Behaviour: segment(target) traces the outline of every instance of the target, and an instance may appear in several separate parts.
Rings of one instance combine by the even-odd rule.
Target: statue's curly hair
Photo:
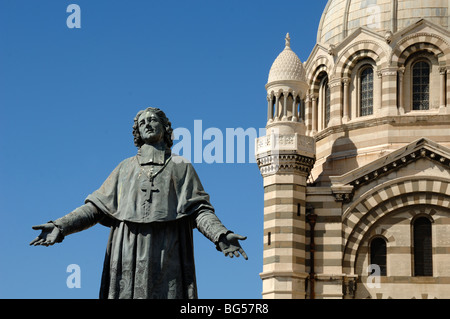
[[[134,137],[134,143],[139,149],[144,143],[141,137],[139,131],[138,119],[143,113],[148,111],[153,113],[157,115],[161,121],[164,128],[164,140],[166,147],[170,149],[173,144],[172,136],[173,130],[171,126],[171,123],[165,114],[162,110],[158,108],[149,107],[144,110],[138,112],[134,119],[133,130],[132,132]]]

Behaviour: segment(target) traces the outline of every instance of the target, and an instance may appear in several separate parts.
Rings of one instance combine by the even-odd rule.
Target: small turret
[[[290,37],[288,32],[285,39],[285,47],[275,60],[270,70],[267,84],[266,85],[268,105],[268,117],[267,128],[277,125],[281,133],[290,133],[297,132],[304,135],[306,129],[304,122],[305,113],[304,102],[308,86],[306,81],[305,70],[302,63],[298,57],[292,50],[290,46]]]
[[[300,60],[290,47],[290,37],[287,33],[285,48],[277,57],[270,70],[268,81],[266,86],[268,101],[268,119],[266,129],[266,136],[256,139],[256,159],[264,180],[264,262],[263,271],[260,275],[263,281],[263,298],[305,298],[306,281],[308,277],[306,269],[306,243],[305,236],[306,228],[305,215],[307,179],[315,161],[315,143],[313,138],[305,135],[304,112],[304,100],[308,87],[305,77],[305,71]]]

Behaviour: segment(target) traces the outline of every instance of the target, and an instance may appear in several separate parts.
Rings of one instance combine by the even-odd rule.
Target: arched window
[[[324,113],[325,127],[327,127],[330,120],[331,102],[331,96],[330,89],[328,83],[328,81],[327,80],[324,84]]]
[[[367,67],[361,72],[360,79],[360,116],[365,116],[373,114],[373,91],[374,89],[373,70],[371,67]]]
[[[412,68],[412,86],[413,90],[412,95],[412,100],[413,104],[412,109],[415,110],[428,110],[430,98],[429,94],[430,90],[430,66],[428,62],[422,60],[414,64]]]
[[[432,265],[432,242],[431,223],[429,219],[425,217],[419,217],[414,221],[413,226],[413,237],[414,265],[414,276],[433,276]]]
[[[387,256],[386,242],[383,238],[379,237],[375,237],[377,238],[372,239],[370,243],[370,264],[374,265],[378,265],[380,268],[380,275],[382,276],[386,276],[386,254]]]

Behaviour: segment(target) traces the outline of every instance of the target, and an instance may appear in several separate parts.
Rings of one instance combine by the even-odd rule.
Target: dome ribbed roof
[[[387,31],[396,32],[410,25],[423,18],[432,22],[445,28],[449,27],[449,0],[434,0],[430,1],[406,0],[399,1],[389,0],[329,0],[323,12],[317,35],[317,42],[324,44],[336,44],[342,41],[360,27],[364,27],[379,33],[384,36]]]
[[[276,81],[290,80],[301,81],[305,81],[305,70],[302,63],[296,54],[290,49],[290,43],[289,32],[286,36],[286,45],[284,49],[278,56],[275,60],[270,70],[268,79],[268,83]]]

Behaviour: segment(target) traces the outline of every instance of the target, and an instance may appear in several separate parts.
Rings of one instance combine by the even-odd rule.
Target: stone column
[[[273,119],[273,97],[270,95],[267,96],[268,106],[268,117],[267,122],[271,122]]]
[[[334,79],[329,81],[330,93],[330,121],[327,126],[328,127],[342,124],[342,79],[340,78],[338,79]]]
[[[450,92],[450,67],[446,67],[448,68],[446,74],[446,92]],[[447,94],[446,97],[446,104],[447,112],[449,112],[450,106],[450,94]]]
[[[382,75],[381,71],[378,71],[376,72],[377,76],[376,78],[378,91],[379,92],[378,97],[377,99],[374,99],[374,114],[378,115],[381,114],[382,102],[383,93],[382,86]],[[374,90],[375,88],[375,81],[374,83]],[[375,89],[374,92],[375,94]]]
[[[405,67],[400,67],[398,71],[398,108],[399,114],[403,114],[405,113],[404,102],[404,86],[403,82],[404,78]]]
[[[275,112],[274,121],[279,120],[279,100],[280,94],[278,91],[275,96],[276,97],[275,106]]]
[[[350,119],[349,114],[349,94],[350,94],[349,90],[350,78],[344,78],[343,81],[343,120],[342,118],[343,123],[347,123],[349,120]]]
[[[397,102],[397,68],[388,68],[381,70],[382,82],[382,99],[381,116],[393,116],[398,115]]]
[[[300,117],[299,113],[298,115],[297,105],[296,100],[297,102],[297,96],[295,91],[293,92],[292,93],[293,97],[292,110],[292,121],[298,121]]]
[[[287,119],[287,104],[288,94],[289,96],[288,92],[284,92],[283,96],[284,98],[283,102],[282,115],[283,113],[282,117],[282,120],[286,121]]]
[[[441,67],[439,68],[440,78],[440,104],[439,111],[440,113],[444,113],[445,112],[446,102],[446,76],[447,72],[446,67]]]
[[[305,118],[304,120],[306,127],[307,132],[306,135],[311,135],[312,127],[312,122],[311,124],[312,118],[312,114],[311,99],[309,94],[306,95],[305,104]]]
[[[316,97],[313,95],[311,95],[312,111],[312,134],[313,136],[316,132],[317,134],[318,123],[317,110],[317,97]]]

